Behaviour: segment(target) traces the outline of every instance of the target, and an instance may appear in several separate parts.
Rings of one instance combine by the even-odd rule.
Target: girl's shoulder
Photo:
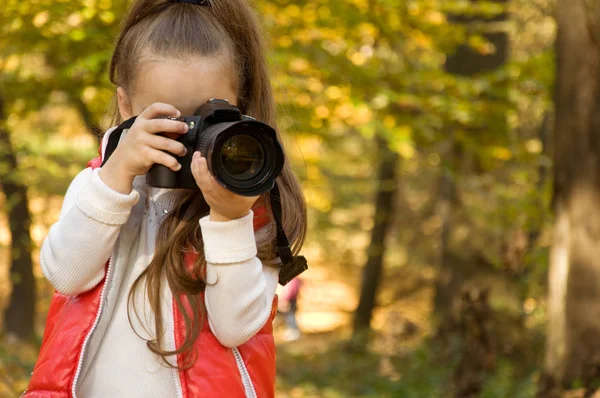
[[[100,135],[100,143],[98,149],[98,156],[88,161],[87,167],[93,169],[99,168],[102,164],[107,145],[108,145],[108,140],[111,134],[118,126],[113,126],[107,130],[104,134]]]

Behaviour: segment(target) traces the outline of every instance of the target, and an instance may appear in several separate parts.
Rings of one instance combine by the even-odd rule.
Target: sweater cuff
[[[127,195],[115,191],[106,185],[99,176],[99,172],[100,168],[93,170],[91,182],[82,190],[76,199],[76,205],[81,211],[91,218],[105,224],[112,225],[121,225],[126,223],[129,217],[132,207],[139,201],[139,193],[133,190]]]
[[[257,248],[254,234],[253,219],[253,213],[251,209],[248,215],[239,219],[229,221],[219,222],[211,221],[208,215],[199,220],[204,243],[205,258],[208,263],[217,264],[239,263],[250,259],[256,256],[257,252]]]

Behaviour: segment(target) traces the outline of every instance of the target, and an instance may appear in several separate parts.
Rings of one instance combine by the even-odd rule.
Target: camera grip
[[[154,164],[150,169],[147,174],[146,179],[147,184],[154,187],[165,188],[177,188],[177,177],[176,172],[165,166],[160,164]]]

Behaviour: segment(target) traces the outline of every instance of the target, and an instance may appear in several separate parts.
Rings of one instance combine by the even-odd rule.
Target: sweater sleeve
[[[272,303],[278,283],[278,269],[263,266],[260,260],[256,257],[257,251],[253,226],[253,211],[241,219],[224,222],[212,222],[208,216],[201,218],[200,224],[204,242],[205,257],[207,262],[207,282],[205,299],[210,329],[222,345],[229,347],[238,346],[246,342],[262,328],[271,313]]]
[[[106,186],[98,175],[99,169],[87,168],[78,174],[71,184],[65,196],[59,219],[51,228],[41,247],[40,254],[40,263],[43,273],[57,291],[66,295],[76,295],[91,289],[104,278],[105,265],[111,254],[121,227],[127,220],[133,206],[139,199],[139,194],[134,190],[128,195],[121,194]]]

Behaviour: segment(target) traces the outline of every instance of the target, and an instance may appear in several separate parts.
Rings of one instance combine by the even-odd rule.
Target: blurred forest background
[[[269,60],[288,152],[304,186],[309,209],[309,232],[304,254],[309,261],[300,300],[299,322],[303,335],[290,343],[278,337],[278,397],[600,397],[600,374],[600,0],[314,0],[310,1],[256,0],[269,40]],[[26,387],[38,351],[52,290],[38,267],[39,246],[58,215],[68,183],[97,152],[97,134],[108,127],[115,89],[108,81],[107,64],[128,0],[1,0],[0,15],[0,316],[0,396],[17,397]]]

